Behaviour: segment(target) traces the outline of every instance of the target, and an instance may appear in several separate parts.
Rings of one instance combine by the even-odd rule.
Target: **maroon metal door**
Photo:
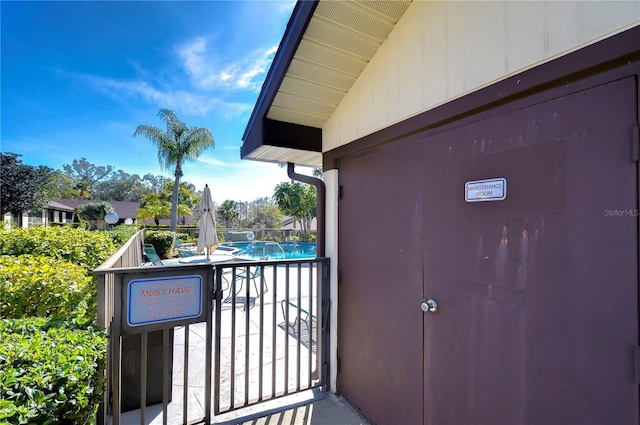
[[[637,164],[631,161],[631,136],[636,110],[636,82],[631,77],[424,139],[422,198],[424,249],[424,294],[438,302],[438,312],[424,314],[424,424],[638,424],[638,386],[634,381],[633,349],[638,342],[638,271]],[[505,177],[508,197],[503,201],[467,203],[464,196],[464,182]]]
[[[634,379],[633,349],[638,343],[638,205],[637,164],[631,160],[632,127],[636,119],[636,82],[631,77],[426,138],[419,136],[340,161],[339,244],[338,391],[376,424],[545,424],[638,423],[638,386]],[[464,197],[464,182],[505,177],[508,197],[503,201],[467,203]],[[436,313],[422,313],[419,303],[433,298],[439,305]]]
[[[338,353],[339,357],[338,392],[377,424],[418,424],[422,422],[422,367],[423,345],[422,313],[419,306],[422,294],[421,221],[419,180],[420,144],[414,143],[378,150],[363,157],[351,158],[341,164],[340,175],[342,194],[339,206],[339,260]]]

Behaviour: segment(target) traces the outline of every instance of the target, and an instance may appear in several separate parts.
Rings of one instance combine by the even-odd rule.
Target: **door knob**
[[[432,299],[430,299],[425,302],[421,302],[421,308],[423,312],[436,312],[438,308],[437,302]]]

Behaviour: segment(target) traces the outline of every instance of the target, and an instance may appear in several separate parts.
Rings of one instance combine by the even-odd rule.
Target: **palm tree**
[[[91,186],[90,183],[84,180],[78,180],[74,187],[78,192],[78,195],[82,201],[83,200],[85,199],[85,195],[89,195],[89,190]]]
[[[140,220],[145,221],[152,218],[158,227],[160,219],[170,218],[171,210],[171,205],[168,198],[156,193],[152,193],[142,196],[142,202],[138,210],[137,219]]]
[[[217,214],[222,217],[225,223],[225,228],[230,228],[233,221],[237,220],[239,216],[238,204],[232,200],[225,200],[220,206],[217,210]]]
[[[158,150],[158,158],[161,166],[168,170],[174,169],[175,180],[173,188],[171,214],[171,231],[175,232],[178,220],[178,197],[180,180],[183,175],[182,168],[183,162],[196,160],[201,153],[209,147],[213,147],[215,143],[209,129],[189,126],[180,120],[172,110],[161,109],[157,115],[166,123],[167,130],[163,131],[155,126],[139,125],[132,136],[141,135],[152,141]]]

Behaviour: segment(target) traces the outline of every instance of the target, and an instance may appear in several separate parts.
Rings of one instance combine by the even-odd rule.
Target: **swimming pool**
[[[316,243],[306,242],[282,242],[260,241],[253,242],[225,242],[220,245],[223,247],[232,247],[239,250],[232,253],[239,257],[245,257],[258,260],[267,256],[269,260],[290,259],[316,258]]]

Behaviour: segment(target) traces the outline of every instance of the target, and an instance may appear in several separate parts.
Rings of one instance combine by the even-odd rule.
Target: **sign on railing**
[[[177,326],[206,321],[206,313],[213,283],[213,264],[203,265],[165,268],[139,269],[124,275],[121,290],[122,309],[121,320],[122,334],[127,335]]]
[[[168,322],[199,317],[202,312],[203,281],[201,276],[180,276],[164,278],[140,279],[133,280],[128,283],[128,292],[126,308],[127,324],[132,327],[141,326],[153,323]]]

